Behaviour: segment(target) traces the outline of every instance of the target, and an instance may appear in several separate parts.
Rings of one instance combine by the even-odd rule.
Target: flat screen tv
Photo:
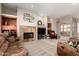
[[[42,35],[46,34],[46,28],[38,28],[38,35]]]

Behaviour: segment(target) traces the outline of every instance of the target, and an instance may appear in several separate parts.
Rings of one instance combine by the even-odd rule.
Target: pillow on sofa
[[[26,49],[22,47],[18,47],[18,45],[14,45],[9,47],[8,48],[4,55],[7,56],[24,56],[28,55],[28,53],[27,49]]]

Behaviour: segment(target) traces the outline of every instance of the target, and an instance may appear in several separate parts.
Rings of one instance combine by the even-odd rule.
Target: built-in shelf
[[[2,22],[1,27],[3,33],[8,35],[12,34],[16,36],[17,35],[16,30],[17,26],[16,28],[16,18],[14,18],[2,16],[2,20],[1,24]]]
[[[2,30],[16,30],[16,26],[2,26]]]

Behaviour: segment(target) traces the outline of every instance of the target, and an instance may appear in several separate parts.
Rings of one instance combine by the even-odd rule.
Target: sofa
[[[7,36],[2,33],[0,33],[0,56],[27,56],[28,55],[28,51],[22,46],[22,42],[20,42],[19,38],[16,38],[12,36],[7,37]]]
[[[57,45],[57,52],[59,56],[79,56],[79,49],[75,48],[71,48],[68,44],[67,42],[58,42]]]

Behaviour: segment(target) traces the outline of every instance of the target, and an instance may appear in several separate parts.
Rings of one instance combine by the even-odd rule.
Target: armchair
[[[55,39],[53,38],[57,39],[57,33],[56,35],[55,31],[49,31],[49,36],[51,39]]]

